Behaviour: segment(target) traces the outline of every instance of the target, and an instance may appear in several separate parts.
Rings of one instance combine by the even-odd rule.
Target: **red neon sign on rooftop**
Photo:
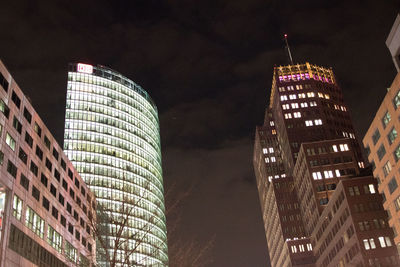
[[[80,63],[78,63],[77,67],[77,71],[79,72],[91,74],[93,73],[93,66],[91,65]]]

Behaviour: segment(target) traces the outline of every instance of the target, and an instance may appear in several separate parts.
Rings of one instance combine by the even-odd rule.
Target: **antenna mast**
[[[286,47],[288,55],[291,65],[295,64],[293,62],[293,60],[290,49],[287,38],[287,34],[284,34],[285,44],[286,42]]]

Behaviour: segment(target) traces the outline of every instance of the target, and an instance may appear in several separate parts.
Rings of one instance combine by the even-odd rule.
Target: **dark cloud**
[[[395,74],[395,70],[384,42],[399,9],[398,0],[372,1],[316,1],[207,0],[199,1],[177,0],[160,1],[152,0],[121,1],[12,1],[1,6],[0,13],[1,37],[0,56],[24,92],[31,97],[33,104],[58,140],[62,143],[67,63],[78,61],[106,65],[122,73],[144,87],[157,103],[160,115],[165,180],[167,184],[177,181],[182,188],[195,184],[192,193],[182,207],[181,236],[187,239],[197,238],[204,243],[216,233],[213,266],[265,266],[267,262],[267,249],[252,167],[252,141],[255,125],[262,124],[264,112],[269,100],[273,65],[288,64],[283,47],[282,34],[288,33],[295,62],[307,62],[332,67],[343,89],[345,98],[360,136],[364,134]]]

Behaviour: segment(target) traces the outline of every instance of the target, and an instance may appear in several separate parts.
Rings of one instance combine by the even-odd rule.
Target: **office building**
[[[400,190],[398,186],[400,179],[399,169],[400,165],[400,141],[398,137],[398,131],[400,131],[400,123],[398,119],[400,115],[400,72],[394,80],[378,110],[363,140],[363,142],[368,154],[368,159],[373,168],[373,175],[377,178],[379,185],[378,191],[384,196],[384,207],[390,215],[389,223],[395,234],[395,242],[400,250]]]
[[[377,193],[377,182],[372,176],[359,178],[343,179],[338,183],[337,188],[333,191],[329,202],[323,211],[318,222],[311,235],[311,239],[315,242],[314,249],[317,261],[315,266],[400,266],[396,248],[393,244],[393,233],[391,229],[387,224],[387,215],[382,206],[382,196]]]
[[[50,266],[55,267],[78,266],[90,266],[95,258],[96,246],[92,236],[91,227],[94,218],[95,198],[34,109],[28,99],[16,83],[0,60],[0,199],[0,266]]]
[[[360,147],[356,139],[348,109],[343,100],[343,95],[332,70],[307,63],[301,64],[275,67],[269,104],[264,121],[264,125],[256,129],[254,164],[267,239],[272,266],[333,266],[337,263],[346,263],[345,255],[351,248],[347,242],[343,248],[336,247],[338,254],[332,252],[327,259],[324,253],[317,253],[321,246],[320,242],[313,235],[314,229],[326,219],[321,216],[335,195],[336,187],[343,186],[342,182],[355,179],[370,179],[369,173],[365,166]],[[376,231],[378,235],[370,238],[385,236],[392,242],[381,248],[384,252],[382,257],[376,256],[377,261],[386,262],[389,256],[391,266],[397,266],[397,256],[393,249],[393,234],[390,228]],[[356,246],[361,256],[346,262],[355,266],[364,266],[370,259],[359,235],[357,236]],[[385,214],[380,211],[379,218],[386,222]],[[349,212],[350,219],[356,221],[356,216]],[[375,191],[373,198],[380,199]],[[276,250],[275,246],[284,248]]]
[[[65,124],[64,147],[65,152],[72,162],[79,173],[92,190],[97,198],[98,207],[102,208],[107,216],[125,221],[126,227],[120,228],[120,223],[110,224],[107,232],[101,233],[103,239],[108,240],[106,249],[112,253],[116,252],[116,258],[117,266],[168,266],[166,226],[160,140],[158,115],[156,106],[146,91],[134,82],[115,71],[103,66],[95,66],[79,63],[69,65]],[[107,259],[98,257],[98,262],[104,266]],[[106,224],[99,215],[98,217],[99,224]],[[120,247],[116,241],[126,244]]]
[[[253,161],[263,218],[265,230],[269,251],[271,266],[296,266],[295,263],[302,264],[301,266],[313,266],[314,258],[310,239],[306,237],[299,208],[297,195],[294,189],[293,177],[286,175],[280,155],[280,151],[271,110],[267,109],[265,116],[265,121],[263,126],[257,127]]]
[[[368,159],[373,169],[373,175],[377,180],[379,185],[378,189],[384,198],[384,208],[389,214],[389,223],[395,234],[395,242],[400,252],[400,191],[397,186],[400,182],[399,166],[400,152],[400,141],[397,137],[400,130],[400,123],[399,119],[400,113],[400,73],[398,72],[387,92],[368,130],[363,139],[363,143],[368,155]],[[386,43],[392,55],[395,66],[399,72],[400,52],[400,14],[396,19],[387,39]]]

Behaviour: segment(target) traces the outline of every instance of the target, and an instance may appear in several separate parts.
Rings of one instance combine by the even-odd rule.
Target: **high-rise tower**
[[[166,226],[159,128],[158,114],[156,106],[146,91],[132,81],[115,71],[103,66],[94,66],[83,64],[69,64],[66,110],[64,145],[64,150],[73,163],[77,170],[95,194],[99,205],[107,216],[120,219],[128,224],[123,229],[122,233],[116,233],[119,225],[107,225],[103,228],[108,230],[102,234],[107,241],[110,251],[116,251],[118,266],[168,266]],[[102,216],[97,217],[101,224]],[[105,259],[99,258],[100,264]]]
[[[382,198],[377,192],[377,184],[365,167],[360,147],[356,139],[348,109],[344,103],[342,92],[336,81],[333,70],[306,63],[275,67],[269,104],[264,121],[264,125],[256,128],[255,146],[253,159],[271,262],[272,266],[365,266],[369,264],[385,263],[385,266],[398,266],[398,257],[393,246],[393,233],[387,226],[387,216],[381,204]]]

